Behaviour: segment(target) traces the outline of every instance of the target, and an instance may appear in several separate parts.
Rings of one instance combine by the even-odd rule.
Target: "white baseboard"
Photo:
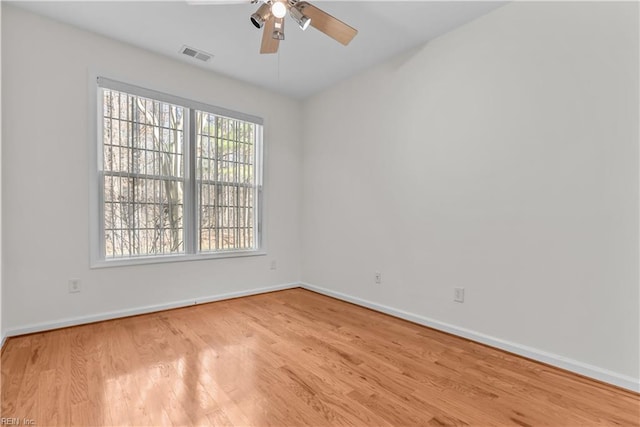
[[[139,307],[129,309],[106,312],[94,315],[84,316],[23,326],[6,331],[2,339],[2,344],[7,337],[16,336],[79,325],[125,317],[132,316],[188,306],[241,297],[300,287],[299,283],[285,284],[215,295],[172,302],[162,304]]]
[[[602,368],[530,347],[497,338],[464,328],[459,327],[422,316],[331,290],[306,283],[300,283],[301,287],[309,290],[381,312],[422,325],[458,336],[528,358],[626,389],[640,393],[640,380]]]
[[[162,304],[101,313],[94,315],[63,319],[56,321],[29,325],[8,330],[0,337],[0,349],[8,337],[16,336],[107,320],[155,312],[194,305],[300,287],[390,315],[500,349],[554,366],[607,383],[640,393],[640,380],[605,369],[530,347],[508,341],[418,315],[307,283],[290,283],[279,285],[253,289],[179,301]]]

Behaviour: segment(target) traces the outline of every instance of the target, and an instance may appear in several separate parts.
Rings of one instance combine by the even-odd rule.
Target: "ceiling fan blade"
[[[272,54],[278,52],[279,42],[281,40],[273,38],[273,34],[275,29],[276,22],[278,19],[272,16],[270,16],[264,25],[262,41],[260,53],[263,54]],[[281,18],[279,21],[283,21]]]
[[[311,19],[310,25],[346,46],[357,35],[358,31],[352,27],[348,25],[327,13],[305,1],[296,3],[296,5],[304,15]]]

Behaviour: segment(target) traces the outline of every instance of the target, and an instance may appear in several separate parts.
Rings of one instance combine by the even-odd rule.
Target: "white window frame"
[[[102,77],[95,76],[90,83],[93,95],[90,100],[93,107],[95,132],[91,142],[90,157],[91,173],[90,208],[90,267],[96,268],[224,258],[267,255],[264,250],[263,211],[264,200],[263,193],[264,161],[263,136],[263,118],[227,109]],[[104,203],[103,138],[103,102],[102,93],[103,89],[119,91],[150,99],[177,105],[185,108],[184,134],[185,146],[184,209],[184,252],[179,254],[149,255],[115,258],[105,258]],[[195,118],[192,112],[196,110],[227,118],[249,122],[256,125],[255,158],[254,228],[256,248],[247,250],[231,250],[199,252],[198,247],[199,223],[197,197],[197,185],[195,163]]]

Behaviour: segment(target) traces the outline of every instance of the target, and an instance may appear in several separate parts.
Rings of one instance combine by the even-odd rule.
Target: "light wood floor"
[[[239,426],[332,425],[535,425],[580,426],[597,424],[640,425],[640,396],[490,348],[301,289],[290,290],[19,337],[10,339],[2,355],[2,417],[32,418],[39,425],[235,425]]]

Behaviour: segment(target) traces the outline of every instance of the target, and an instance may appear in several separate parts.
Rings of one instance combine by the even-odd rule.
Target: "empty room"
[[[471,425],[476,426],[640,426],[640,52],[640,4],[636,1],[335,1],[310,0],[148,1],[4,1],[0,1],[1,27],[0,425],[43,426],[335,426]]]

